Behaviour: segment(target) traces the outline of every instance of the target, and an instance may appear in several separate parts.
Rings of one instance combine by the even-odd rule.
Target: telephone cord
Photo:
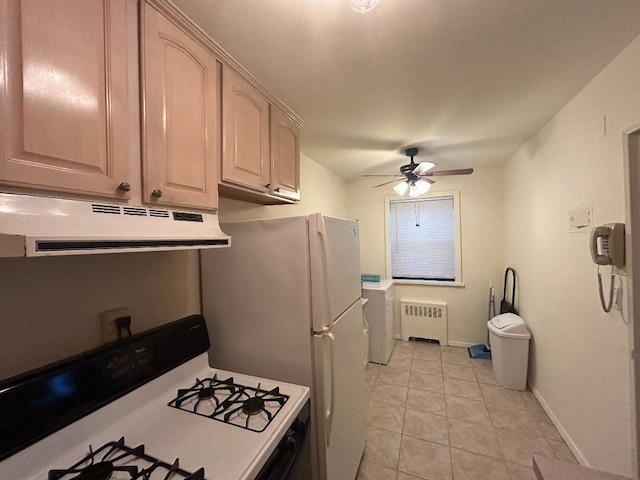
[[[597,278],[598,278],[599,294],[602,307],[605,313],[609,313],[611,311],[613,303],[614,289],[615,278],[613,272],[613,268],[612,266],[611,273],[610,288],[608,305],[605,304],[602,282],[602,276],[600,272],[600,265],[598,265]]]

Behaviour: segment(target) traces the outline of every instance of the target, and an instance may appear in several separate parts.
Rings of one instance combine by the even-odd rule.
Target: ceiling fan
[[[460,175],[467,175],[473,173],[473,168],[435,171],[431,171],[437,164],[432,162],[424,161],[419,163],[415,163],[414,158],[419,152],[418,148],[414,147],[405,149],[405,155],[410,158],[410,163],[404,165],[400,167],[400,175],[363,175],[363,177],[387,177],[394,176],[394,179],[375,186],[374,188],[383,186],[397,181],[401,177],[401,182],[394,186],[394,191],[399,195],[404,195],[408,193],[412,197],[416,197],[425,193],[430,189],[431,185],[436,182],[427,177],[437,176]]]

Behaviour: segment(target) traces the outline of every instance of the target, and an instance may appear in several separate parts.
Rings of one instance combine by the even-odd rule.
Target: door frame
[[[637,476],[639,472],[640,458],[640,453],[638,446],[640,439],[640,354],[635,354],[634,345],[640,346],[640,321],[636,321],[634,305],[640,305],[640,281],[634,283],[634,278],[640,278],[640,254],[635,254],[632,239],[636,231],[640,229],[640,122],[624,130],[623,135],[624,161],[626,236],[625,240],[626,254],[626,267],[628,291],[627,302],[629,325],[630,372],[631,416],[634,427],[631,440],[632,445],[632,464],[633,474]]]

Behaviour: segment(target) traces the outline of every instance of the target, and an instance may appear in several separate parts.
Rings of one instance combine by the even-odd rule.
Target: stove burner
[[[94,465],[90,465],[84,469],[80,473],[74,480],[109,480],[113,471],[113,463],[109,462],[101,462]]]
[[[145,454],[143,444],[135,448],[126,447],[123,436],[116,442],[109,442],[95,451],[89,446],[90,454],[68,469],[50,470],[48,474],[48,480],[109,480],[114,473],[127,475],[125,477],[120,475],[116,478],[125,478],[129,480],[149,480],[157,472],[163,479],[180,480],[204,480],[204,471],[202,467],[194,473],[190,473],[180,468],[177,458],[172,465],[164,462]]]
[[[74,480],[106,480],[110,479],[114,470],[114,466],[112,462],[107,461],[103,461],[93,465],[91,465],[82,470],[80,474],[76,477],[74,477]]]
[[[211,387],[205,387],[198,391],[198,398],[202,400],[205,399],[209,399],[215,396],[215,389]]]
[[[244,401],[242,406],[242,410],[245,414],[250,415],[254,415],[258,413],[264,409],[265,404],[263,399],[259,397],[253,397]]]

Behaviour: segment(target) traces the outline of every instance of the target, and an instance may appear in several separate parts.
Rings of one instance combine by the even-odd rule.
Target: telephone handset
[[[613,272],[613,267],[622,267],[625,263],[625,225],[622,223],[612,223],[596,227],[592,230],[590,242],[592,259],[598,266],[597,279],[598,277],[599,294],[602,307],[605,312],[610,312],[613,304],[614,287],[615,279]],[[599,269],[601,265],[612,265],[609,296],[608,304],[605,304],[601,275]]]
[[[601,265],[610,265],[618,267],[624,266],[625,262],[625,225],[622,223],[611,223],[594,228],[591,233],[591,253],[594,263]]]

